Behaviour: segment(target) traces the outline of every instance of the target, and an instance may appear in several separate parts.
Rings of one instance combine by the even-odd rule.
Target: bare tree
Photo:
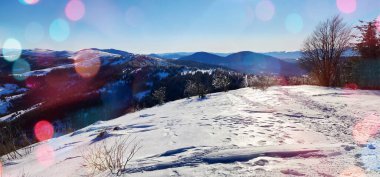
[[[333,86],[337,85],[339,78],[339,66],[341,62],[341,58],[344,52],[350,48],[350,44],[352,37],[352,28],[347,25],[340,16],[335,16],[319,24],[311,36],[306,39],[303,45],[301,63],[305,68],[310,70],[313,75],[318,79],[320,85],[325,86]]]

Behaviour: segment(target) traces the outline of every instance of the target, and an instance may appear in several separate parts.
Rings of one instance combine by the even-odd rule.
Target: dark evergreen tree
[[[368,22],[360,21],[361,25],[356,26],[355,28],[359,30],[360,32],[359,36],[354,36],[356,37],[358,41],[356,44],[356,49],[359,53],[363,59],[379,59],[380,55],[380,39],[378,35],[377,26],[377,22],[375,21]]]

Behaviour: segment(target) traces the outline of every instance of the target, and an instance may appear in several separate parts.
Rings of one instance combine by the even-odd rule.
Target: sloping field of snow
[[[379,153],[380,145],[376,140],[380,125],[380,92],[336,89],[311,86],[296,86],[292,87],[272,87],[265,91],[247,88],[225,93],[210,94],[207,99],[201,100],[194,98],[175,101],[167,104],[126,115],[114,120],[97,123],[68,135],[42,142],[34,146],[32,153],[21,159],[2,163],[3,177],[18,176],[24,172],[30,176],[49,177],[72,176],[79,176],[88,174],[88,169],[83,162],[82,155],[87,153],[89,149],[102,141],[111,142],[119,137],[131,136],[139,140],[141,148],[125,171],[126,176],[139,176],[143,177],[160,176],[164,177],[173,176],[315,176],[329,177],[336,176],[379,176],[380,162]],[[107,136],[103,139],[98,139],[97,135],[103,130],[107,130]],[[105,176],[109,173],[105,172],[97,176]]]

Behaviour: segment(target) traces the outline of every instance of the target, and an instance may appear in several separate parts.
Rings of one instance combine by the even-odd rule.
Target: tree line
[[[302,51],[302,56],[299,61],[302,66],[309,71],[311,77],[318,82],[318,85],[332,87],[347,87],[367,89],[380,89],[380,36],[379,23],[375,20],[367,22],[361,20],[359,25],[352,27],[345,23],[341,16],[335,16],[320,23],[309,37],[304,41]]]

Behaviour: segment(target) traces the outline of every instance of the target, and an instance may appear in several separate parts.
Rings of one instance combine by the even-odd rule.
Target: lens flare
[[[275,7],[273,3],[269,0],[261,0],[256,6],[256,15],[258,18],[259,19],[263,21],[268,21],[272,19],[275,13]]]
[[[38,23],[34,22],[32,22],[28,24],[25,30],[24,35],[26,40],[31,43],[37,43],[41,41],[43,39],[44,35],[44,29],[42,25]]]
[[[355,125],[353,131],[353,137],[356,142],[360,144],[366,144],[368,140],[378,133],[380,128],[380,118],[374,115],[371,115],[364,118]]]
[[[34,126],[34,132],[35,136],[38,141],[44,141],[50,139],[54,136],[54,129],[53,125],[49,122],[44,120],[40,121]]]
[[[80,53],[74,57],[74,63],[76,72],[82,77],[85,78],[91,78],[95,76],[98,72],[100,68],[101,64],[101,62],[99,58],[96,53],[92,53],[82,52],[84,53]]]
[[[337,0],[336,3],[339,10],[343,13],[350,14],[356,11],[357,5],[357,1],[355,0]]]
[[[25,81],[25,86],[26,84],[27,88],[34,89],[39,87],[40,85],[40,83],[36,77],[28,77]]]
[[[357,90],[359,87],[357,84],[353,83],[347,83],[346,85],[345,83],[344,89],[353,90]]]
[[[77,21],[83,18],[85,14],[85,7],[84,3],[80,0],[70,0],[67,4],[65,9],[65,13],[67,18],[72,21]]]
[[[377,16],[376,22],[376,26],[378,31],[380,32],[380,15],[378,18]]]
[[[2,52],[4,59],[10,62],[12,62],[18,59],[20,56],[22,52],[22,48],[20,42],[17,40],[13,38],[9,38],[4,42]]]
[[[44,77],[44,84],[46,84],[51,88],[55,90],[58,90],[67,86],[67,83],[70,82],[70,73],[66,72],[52,72],[50,73]]]
[[[13,63],[12,70],[13,75],[16,80],[20,81],[24,81],[28,76],[23,73],[25,73],[31,71],[31,68],[28,62],[22,59],[19,59]]]
[[[33,5],[38,3],[40,1],[38,0],[19,0],[20,3],[26,5]]]
[[[135,27],[137,26],[142,22],[143,18],[143,14],[141,10],[137,7],[133,7],[135,6],[128,8],[126,12],[126,23],[130,26]]]
[[[45,166],[43,167],[48,167],[52,165],[53,165],[55,158],[54,149],[50,146],[46,144],[45,144],[38,146],[36,150],[36,157],[40,165]]]
[[[303,19],[299,14],[295,13],[291,14],[286,17],[285,25],[287,30],[292,33],[296,34],[302,31],[303,27]]]
[[[255,11],[252,6],[246,6],[245,8],[246,22],[247,24],[251,24],[254,20],[255,16]]]
[[[70,33],[70,29],[69,25],[66,20],[60,18],[55,20],[51,23],[49,30],[50,37],[55,41],[59,42],[63,42],[64,41],[69,37]]]
[[[364,147],[362,147],[361,152],[361,156],[360,158],[366,168],[370,170],[374,170],[379,171],[380,169],[380,146],[379,141],[374,141],[376,142],[372,142],[368,143],[368,145]]]

